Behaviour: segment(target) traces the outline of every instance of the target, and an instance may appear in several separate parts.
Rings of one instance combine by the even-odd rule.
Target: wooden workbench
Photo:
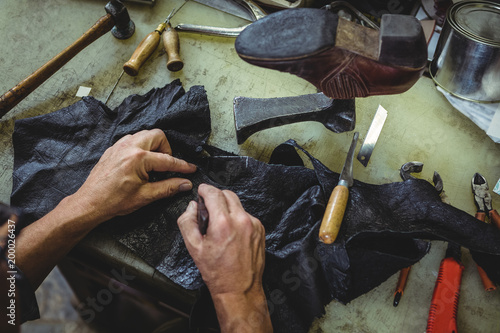
[[[239,59],[234,49],[234,39],[181,33],[181,52],[185,65],[182,71],[175,73],[167,71],[165,52],[160,47],[135,77],[124,75],[107,104],[114,108],[129,94],[141,94],[179,78],[186,90],[195,85],[203,85],[207,91],[212,117],[212,132],[210,143],[225,150],[267,161],[273,149],[279,144],[291,138],[295,140],[331,169],[340,172],[353,133],[334,134],[318,123],[304,122],[261,131],[241,145],[236,142],[232,104],[234,96],[263,97],[293,96],[317,92],[314,87],[298,77],[252,66]],[[500,145],[493,142],[481,129],[452,107],[437,90],[430,79],[423,77],[407,92],[399,95],[356,98],[356,131],[360,131],[360,143],[364,138],[379,104],[388,110],[388,117],[367,168],[355,161],[354,174],[356,179],[373,184],[381,184],[400,181],[399,169],[405,162],[417,160],[425,164],[420,177],[430,181],[435,170],[443,177],[445,191],[452,205],[473,215],[475,211],[470,182],[473,174],[478,171],[485,176],[492,187],[500,179]],[[14,120],[48,113],[72,104],[79,100],[75,95],[80,86],[92,88],[90,94],[103,102],[120,75],[123,63],[127,61],[139,42],[161,22],[173,8],[181,5],[183,0],[158,0],[154,7],[125,3],[136,26],[136,33],[129,40],[118,40],[108,33],[85,49],[17,106],[0,121],[0,201],[9,202],[12,183],[13,154],[12,139]],[[105,1],[89,0],[2,0],[0,4],[0,74],[0,94],[7,91],[75,40],[104,14]],[[395,309],[392,304],[397,275],[346,306],[333,302],[326,307],[326,315],[313,324],[310,332],[424,332],[430,301],[440,261],[444,257],[445,245],[441,242],[433,242],[431,252],[413,267],[401,304]],[[488,293],[483,290],[476,268],[468,252],[463,250],[464,272],[458,314],[459,330],[463,332],[500,332],[500,290]],[[190,1],[172,20],[173,25],[183,22],[231,27],[243,25],[247,22]],[[492,193],[494,207],[500,208],[500,196]]]

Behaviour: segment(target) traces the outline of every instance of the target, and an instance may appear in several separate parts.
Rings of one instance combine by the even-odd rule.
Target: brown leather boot
[[[339,17],[337,14],[324,9],[301,8],[284,10],[269,15],[249,25],[236,39],[235,48],[239,56],[247,62],[258,66],[295,74],[313,84],[328,97],[342,99],[401,93],[409,89],[421,76],[427,63],[427,46],[422,28],[418,20],[412,16],[388,14],[382,16],[380,31],[374,30]]]

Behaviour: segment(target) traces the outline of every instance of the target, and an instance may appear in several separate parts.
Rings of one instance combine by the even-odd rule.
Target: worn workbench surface
[[[304,122],[266,130],[254,135],[241,146],[236,141],[231,103],[234,96],[267,97],[290,96],[317,92],[312,85],[295,76],[251,66],[240,60],[234,51],[234,39],[181,33],[181,52],[186,67],[176,74],[167,70],[165,52],[160,47],[141,70],[137,77],[123,76],[108,104],[113,107],[130,94],[141,94],[179,78],[186,89],[196,85],[203,85],[207,91],[212,117],[211,144],[232,152],[266,161],[274,147],[291,137],[334,171],[340,172],[353,133],[336,134],[328,131],[320,123]],[[445,190],[452,205],[471,214],[476,213],[469,182],[476,171],[482,173],[493,186],[500,177],[500,145],[493,142],[484,132],[451,106],[437,90],[431,80],[424,77],[405,94],[356,99],[356,127],[362,143],[379,103],[388,110],[388,117],[369,164],[366,168],[355,160],[354,177],[368,183],[379,184],[400,181],[399,168],[405,162],[417,160],[425,164],[420,177],[431,181],[435,169],[442,176]],[[142,38],[162,22],[174,7],[179,7],[183,0],[158,0],[155,7],[125,3],[136,26],[136,33],[129,40],[118,40],[108,33],[85,49],[16,107],[0,121],[0,200],[8,203],[12,185],[13,151],[11,138],[15,120],[51,112],[74,103],[80,98],[74,96],[81,85],[92,88],[90,95],[104,101],[121,72],[121,67],[128,59]],[[7,91],[75,40],[103,15],[106,1],[88,0],[1,0],[0,5],[0,74],[0,94]],[[401,304],[396,308],[392,307],[393,294],[397,279],[396,274],[376,289],[345,306],[334,301],[326,307],[326,315],[313,323],[312,332],[424,332],[437,269],[446,249],[442,242],[433,242],[431,253],[413,267]],[[483,290],[475,265],[471,260],[467,250],[463,250],[465,267],[458,316],[459,330],[463,332],[500,332],[500,290],[488,293]],[[172,20],[173,25],[183,22],[232,27],[242,25],[244,21],[191,1]],[[500,208],[500,195],[492,194],[494,207]]]

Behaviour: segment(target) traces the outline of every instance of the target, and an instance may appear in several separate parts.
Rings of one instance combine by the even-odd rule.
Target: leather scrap
[[[71,106],[43,116],[16,121],[14,135],[14,179],[11,204],[22,209],[28,221],[33,222],[54,208],[61,199],[79,188],[102,153],[122,136],[144,129],[160,128],[165,131],[175,156],[197,165],[199,171],[187,177],[195,184],[208,183],[220,188],[235,191],[247,211],[261,220],[266,230],[266,264],[263,281],[275,332],[307,332],[313,320],[324,313],[324,306],[334,299],[346,303],[374,288],[401,269],[417,262],[427,253],[432,239],[455,242],[492,262],[500,257],[500,230],[479,221],[465,212],[443,203],[434,187],[424,180],[412,180],[381,185],[374,185],[355,180],[337,241],[329,246],[318,241],[318,230],[329,195],[338,181],[340,175],[330,170],[291,140],[276,150],[271,163],[265,163],[246,156],[236,156],[206,144],[211,129],[209,104],[204,89],[196,85],[186,93],[177,79],[161,89],[154,89],[143,96],[132,95],[113,111],[91,97],[87,97]],[[155,202],[129,215],[115,218],[92,232],[107,232],[177,284],[187,289],[203,289],[204,285],[199,272],[184,245],[176,221],[197,193],[193,191]],[[314,169],[305,168],[296,151],[302,151],[312,162]],[[481,264],[496,284],[500,283],[500,278],[489,265]],[[173,176],[169,173],[154,173],[151,181]]]

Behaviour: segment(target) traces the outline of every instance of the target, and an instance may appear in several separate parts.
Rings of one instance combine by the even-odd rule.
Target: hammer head
[[[112,16],[115,24],[111,31],[114,37],[121,39],[126,39],[130,37],[134,34],[135,30],[135,25],[131,19],[126,8],[120,1],[116,0],[111,0],[106,4],[105,8],[106,12]]]

